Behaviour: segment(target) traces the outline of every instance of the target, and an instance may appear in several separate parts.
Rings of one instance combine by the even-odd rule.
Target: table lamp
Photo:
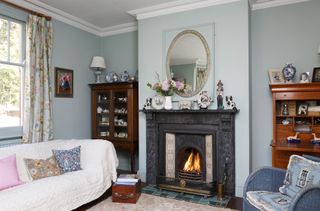
[[[102,83],[100,76],[101,76],[102,72],[106,67],[105,60],[104,62],[104,57],[98,56],[94,56],[92,59],[92,61],[90,67],[91,68],[95,70],[94,72],[95,76],[95,83]]]

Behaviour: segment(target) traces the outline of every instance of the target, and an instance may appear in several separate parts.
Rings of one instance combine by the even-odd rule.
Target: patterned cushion
[[[82,146],[78,146],[74,148],[69,150],[52,150],[58,163],[60,169],[62,173],[70,172],[75,171],[81,170],[80,161],[80,147]]]
[[[284,185],[279,188],[279,191],[284,194],[288,195],[290,197],[294,197],[300,190],[301,189],[309,185],[311,185],[320,184],[320,163],[309,160],[301,156],[295,155],[291,155],[289,163],[284,182]]]
[[[28,171],[33,180],[36,180],[42,178],[53,176],[60,175],[60,170],[57,164],[55,157],[52,154],[52,156],[46,159],[47,160],[39,159],[24,159]]]
[[[278,192],[260,191],[248,191],[246,195],[246,199],[254,206],[258,209],[260,210],[269,211],[287,211],[291,202],[291,198]]]

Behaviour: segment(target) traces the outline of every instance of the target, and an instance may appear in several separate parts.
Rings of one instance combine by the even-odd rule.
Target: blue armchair
[[[244,187],[243,200],[243,211],[258,211],[258,209],[251,204],[247,199],[247,191],[264,191],[279,192],[279,187],[283,185],[286,173],[286,170],[269,167],[265,167],[255,171],[251,173],[247,179]],[[320,184],[317,185],[309,186],[300,190],[293,198],[291,198],[289,207],[285,210],[294,211],[320,211]],[[275,208],[274,210],[280,210]]]

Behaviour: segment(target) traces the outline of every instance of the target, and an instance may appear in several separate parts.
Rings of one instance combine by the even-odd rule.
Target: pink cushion
[[[15,154],[1,159],[0,160],[0,190],[15,186],[22,184],[22,183],[19,178],[17,170],[16,161],[16,156]]]

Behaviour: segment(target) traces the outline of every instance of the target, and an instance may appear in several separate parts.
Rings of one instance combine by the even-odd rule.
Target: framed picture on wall
[[[284,78],[282,72],[282,70],[280,69],[269,69],[268,72],[269,76],[269,80],[270,84],[279,84],[284,83]]]
[[[73,80],[74,82],[73,74],[73,70],[57,67],[55,67],[55,97],[60,97],[73,98]]]
[[[316,67],[313,69],[313,73],[312,82],[320,82],[320,67]]]

